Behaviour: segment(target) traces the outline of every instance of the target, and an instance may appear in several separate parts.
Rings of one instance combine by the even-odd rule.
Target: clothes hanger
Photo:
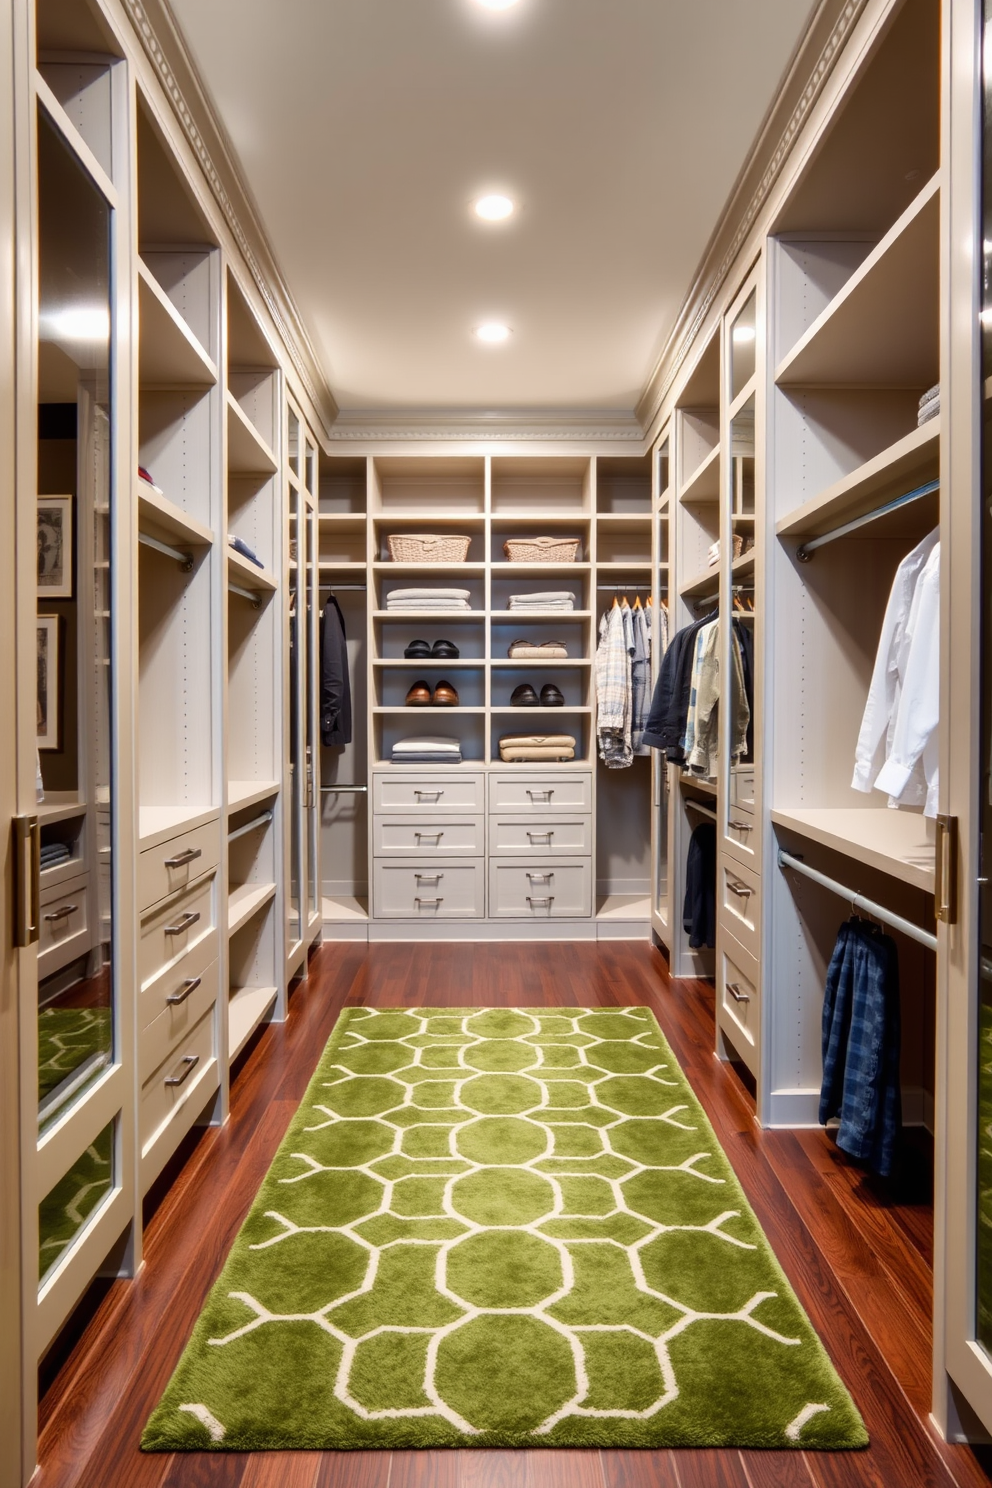
[[[633,609],[636,611],[642,608],[641,600],[639,595],[637,595],[634,602]]]

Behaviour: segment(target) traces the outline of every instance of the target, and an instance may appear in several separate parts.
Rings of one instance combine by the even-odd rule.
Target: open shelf
[[[715,797],[717,793],[716,781],[710,779],[690,775],[680,771],[678,777],[680,785],[698,790],[707,795]]]
[[[136,482],[137,501],[140,530],[152,536],[162,538],[171,543],[179,542],[195,547],[210,546],[215,538],[212,530],[189,515],[165,496],[157,492],[139,477]]]
[[[227,392],[227,449],[228,469],[231,474],[267,476],[275,473],[277,466],[272,450],[255,428],[233,395]]]
[[[594,664],[591,658],[565,658],[549,657],[547,658],[493,658],[490,662],[491,667],[513,669],[533,667],[545,670],[565,668],[588,668]]]
[[[570,610],[550,611],[536,611],[517,608],[507,609],[489,611],[492,620],[509,624],[519,620],[525,621],[529,625],[537,623],[549,623],[563,625],[576,620],[583,620],[591,617],[593,611],[578,608]]]
[[[938,471],[941,419],[938,415],[831,485],[776,524],[776,532],[779,537],[812,538],[865,514],[881,503],[935,477]]]
[[[248,986],[231,993],[228,1003],[228,1035],[229,1059],[233,1060],[241,1050],[272,1008],[277,995],[277,988],[273,986]]]
[[[227,552],[229,581],[235,580],[247,588],[261,593],[274,592],[278,586],[276,578],[268,570],[258,567],[232,548],[228,547]]]
[[[588,715],[596,711],[589,705],[574,705],[566,702],[564,706],[523,706],[503,705],[493,706],[490,711],[493,715],[510,716],[522,719],[529,717],[540,717],[546,720],[556,716]],[[552,666],[548,663],[547,670]]]
[[[375,667],[392,669],[397,668],[438,670],[445,669],[484,668],[486,658],[449,658],[433,657],[411,658],[391,658],[375,657],[371,663]]]
[[[597,921],[622,920],[648,920],[650,916],[650,896],[646,894],[607,894],[598,900],[596,915]]]
[[[139,314],[139,385],[144,388],[207,387],[215,385],[218,379],[217,367],[187,325],[149,269],[139,257],[138,264]]]
[[[534,577],[554,577],[589,573],[591,566],[589,562],[552,563],[522,562],[507,562],[499,561],[491,564],[493,578]]]
[[[733,560],[731,572],[734,580],[754,575],[756,551],[753,547]]]
[[[687,599],[706,594],[710,590],[718,591],[719,585],[720,571],[718,563],[685,582],[679,589],[680,597]]]
[[[246,884],[230,890],[228,902],[228,935],[233,934],[274,898],[276,891],[276,883],[263,883],[261,884]]]
[[[332,896],[324,895],[322,899],[322,917],[325,923],[365,923],[369,920],[368,901],[351,896]]]
[[[718,502],[720,494],[720,447],[718,443],[703,460],[683,486],[678,497],[680,503],[686,505]]]
[[[333,531],[365,533],[368,519],[364,513],[340,512],[320,512],[318,515],[319,525]]]
[[[934,840],[927,819],[916,813],[882,807],[873,808],[845,808],[772,810],[772,823],[802,835],[824,846],[845,854],[853,860],[879,870],[929,893],[934,893]]]
[[[228,811],[233,811],[262,802],[277,794],[280,788],[278,781],[228,780],[227,795]]]
[[[469,620],[484,620],[487,614],[486,610],[438,610],[385,609],[373,611],[373,618],[379,620],[389,620],[403,623],[409,621],[426,619],[436,621],[443,620],[449,624],[459,624]]]
[[[187,805],[170,806],[140,806],[139,811],[139,851],[159,845],[174,836],[190,831],[217,819],[219,814],[217,806],[197,809]]]
[[[487,565],[483,562],[445,563],[401,563],[387,560],[373,562],[373,569],[386,575],[427,577],[442,576],[455,577],[461,575],[483,575]]]
[[[482,706],[412,706],[400,704],[386,706],[382,705],[372,706],[370,713],[377,715],[444,716],[482,715],[487,710]],[[441,670],[441,665],[435,665],[434,670]]]
[[[778,366],[774,379],[781,387],[927,387],[937,380],[938,372],[939,275],[939,177],[935,175]]]

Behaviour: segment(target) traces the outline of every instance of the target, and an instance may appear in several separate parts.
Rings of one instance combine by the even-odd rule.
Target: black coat
[[[690,948],[714,947],[716,934],[716,826],[704,821],[693,830],[687,854],[685,895],[683,913],[683,928],[688,935]]]
[[[696,636],[701,628],[717,617],[715,612],[676,632],[663,658],[643,739],[646,745],[665,751],[670,762],[681,763],[683,759],[682,742],[685,732],[689,705]]]
[[[325,747],[343,748],[352,741],[352,708],[345,628],[342,613],[335,597],[330,595],[323,611],[320,636],[320,724],[322,741]]]

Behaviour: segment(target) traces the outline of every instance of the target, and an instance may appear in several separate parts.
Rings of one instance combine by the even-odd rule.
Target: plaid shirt
[[[624,620],[620,605],[615,605],[603,615],[600,624],[600,641],[597,649],[595,670],[597,694],[597,732],[601,757],[609,768],[623,768],[631,763],[633,755],[631,739],[631,658],[626,643]]]

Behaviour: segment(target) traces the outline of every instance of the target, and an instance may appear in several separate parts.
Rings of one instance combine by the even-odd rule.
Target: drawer
[[[447,862],[443,868],[421,859],[414,863],[397,863],[381,858],[374,862],[374,914],[380,918],[400,918],[435,921],[450,919],[476,919],[484,916],[485,860]]]
[[[491,813],[503,813],[514,815],[535,811],[541,813],[564,811],[575,813],[591,813],[592,789],[591,773],[561,771],[556,773],[530,773],[506,775],[491,775],[489,785],[489,808]]]
[[[564,816],[542,820],[535,817],[490,817],[490,851],[491,855],[523,857],[570,854],[587,855],[591,853],[591,816]]]
[[[141,852],[139,856],[138,877],[139,909],[144,910],[166,896],[184,889],[192,882],[218,866],[220,858],[220,822],[214,821]]]
[[[37,962],[39,978],[44,978],[59,970],[91,948],[91,925],[92,907],[90,901],[89,876],[85,874],[60,885],[50,886],[43,890],[40,897],[40,921]]]
[[[737,1051],[753,1074],[757,1074],[761,1003],[759,962],[729,935],[721,935],[717,982],[718,1020]]]
[[[755,767],[751,765],[731,766],[729,800],[732,808],[739,807],[752,814],[755,809]]]
[[[211,1008],[185,1035],[142,1085],[139,1109],[139,1124],[142,1155],[153,1143],[161,1130],[180,1108],[196,1095],[197,1089],[206,1082],[216,1065],[216,1012]]]
[[[218,953],[218,935],[211,933],[201,937],[175,963],[168,965],[141,987],[138,1002],[138,1029],[143,1030],[156,1021],[167,1009],[179,1005],[169,1003],[168,998],[182,995],[187,983],[203,975]]]
[[[420,773],[389,774],[379,771],[373,773],[373,809],[375,813],[402,815],[425,812],[433,818],[440,813],[481,814],[485,809],[483,774],[462,774],[452,767],[448,772],[431,775]]]
[[[211,873],[180,894],[174,895],[148,912],[141,921],[139,933],[138,962],[139,986],[144,993],[160,975],[174,967],[197,946],[206,939],[215,939],[216,923],[217,877]]]
[[[428,821],[421,817],[396,817],[374,816],[373,821],[374,856],[416,856],[423,857],[446,856],[477,857],[485,853],[485,830],[483,816],[460,818],[443,818],[437,821]]]
[[[139,1079],[144,1080],[172,1053],[215,1004],[218,990],[218,965],[215,959],[197,973],[192,975],[192,967],[187,965],[182,969],[191,973],[188,977],[174,977],[172,992],[163,986],[161,1001],[165,1005],[143,1029],[139,1037]],[[167,1002],[167,995],[177,999],[170,1006]]]
[[[540,866],[526,862],[506,862],[495,860],[490,862],[490,914],[492,918],[508,917],[527,919],[587,918],[592,914],[592,883],[591,860],[587,858],[568,861],[545,862]]]
[[[760,956],[760,878],[752,869],[721,854],[718,870],[718,902],[721,921],[738,941],[756,957]]]
[[[730,805],[728,810],[726,834],[724,840],[725,844],[736,858],[746,863],[758,864],[760,851],[760,835],[759,824],[753,812],[739,806]]]

